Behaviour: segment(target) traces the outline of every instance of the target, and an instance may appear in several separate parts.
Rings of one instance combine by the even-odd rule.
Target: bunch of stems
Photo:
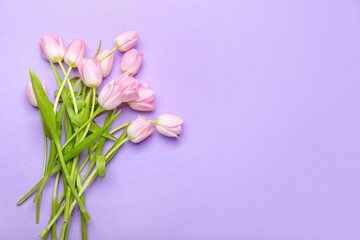
[[[74,208],[78,204],[81,211],[81,222],[82,238],[87,240],[87,223],[90,219],[85,208],[85,199],[83,194],[86,189],[99,174],[99,170],[96,165],[96,158],[101,156],[106,165],[122,145],[130,139],[126,135],[126,128],[131,122],[120,125],[113,130],[109,131],[110,126],[120,112],[116,113],[116,109],[108,112],[106,119],[102,128],[98,126],[90,135],[91,124],[97,124],[92,120],[104,111],[97,103],[96,96],[96,88],[90,88],[82,84],[81,78],[77,77],[69,78],[72,68],[70,65],[67,71],[60,60],[58,63],[64,75],[63,79],[59,80],[59,74],[50,60],[59,87],[53,107],[57,122],[61,125],[64,120],[64,132],[61,126],[58,130],[59,138],[65,131],[65,143],[60,146],[50,135],[44,122],[44,153],[43,168],[40,181],[17,202],[21,204],[34,193],[37,192],[33,201],[36,205],[36,221],[38,224],[40,217],[40,209],[42,192],[50,176],[56,175],[53,189],[52,204],[52,214],[46,226],[39,236],[45,240],[51,232],[51,239],[57,239],[56,224],[62,213],[63,217],[60,239],[67,239],[68,236],[70,223]],[[114,141],[113,146],[104,154],[101,153],[106,140]],[[85,145],[89,152],[79,167],[80,154]],[[63,192],[58,196],[59,185],[61,177],[63,182]],[[121,129],[125,129],[117,139],[112,134]],[[85,107],[78,104],[79,100],[85,103]],[[90,113],[86,114],[86,108],[90,106]],[[81,124],[77,121],[73,121],[74,118],[80,119]],[[105,59],[109,54],[107,54],[99,60]],[[87,163],[89,166],[84,174]],[[50,151],[48,154],[48,145],[50,145]],[[58,109],[59,103],[63,104]],[[94,134],[99,137],[95,139]]]

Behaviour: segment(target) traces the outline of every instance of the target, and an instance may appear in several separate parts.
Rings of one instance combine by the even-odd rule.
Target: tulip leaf
[[[87,148],[97,140],[107,129],[113,122],[117,117],[121,111],[121,109],[117,114],[112,117],[108,122],[104,124],[104,126],[97,131],[93,133],[87,137],[79,143],[71,150],[64,155],[64,159],[66,162],[68,161],[75,156],[76,156],[81,153],[81,152]]]
[[[98,175],[102,178],[104,178],[106,175],[106,170],[105,166],[106,162],[106,158],[104,156],[100,155],[96,157],[96,166],[98,173]]]
[[[99,125],[97,125],[93,120],[90,125],[89,131],[91,132],[95,132],[101,128]],[[103,136],[109,139],[117,141],[116,140],[118,139],[111,134],[107,132],[106,132],[101,136]]]
[[[73,89],[76,90],[74,88],[76,83],[76,79],[77,80],[81,77],[77,76],[72,77],[70,80],[69,80],[72,85]]]
[[[71,121],[75,126],[80,127],[89,119],[90,115],[90,109],[87,105],[85,108],[80,111],[80,113],[76,114],[72,117],[71,116]]]
[[[100,51],[102,42],[101,41],[100,39],[100,43],[97,51],[94,57],[95,58],[96,58]]]
[[[61,137],[62,133],[62,122],[64,113],[65,105],[66,104],[62,104],[57,115],[56,119],[58,131],[58,136]]]
[[[49,100],[46,94],[40,81],[33,71],[30,68],[29,73],[30,71],[31,80],[34,91],[38,105],[42,118],[50,133],[52,137],[55,141],[59,141],[59,138],[57,133],[57,129],[56,118],[54,113],[53,106]]]

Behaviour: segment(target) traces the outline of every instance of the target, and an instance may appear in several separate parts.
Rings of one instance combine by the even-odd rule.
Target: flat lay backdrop
[[[39,40],[43,34],[54,35],[60,33],[66,46],[74,38],[82,38],[87,44],[86,56],[94,56],[100,39],[104,48],[114,48],[114,38],[121,32],[132,29],[139,33],[140,41],[136,48],[144,54],[144,64],[137,78],[140,82],[147,82],[156,93],[157,109],[153,112],[144,114],[149,120],[167,112],[179,114],[185,121],[182,136],[178,139],[169,139],[157,133],[140,144],[127,143],[108,165],[106,179],[97,179],[85,193],[87,208],[93,220],[88,225],[89,239],[166,240],[224,239],[263,240],[356,240],[360,239],[360,29],[360,2],[356,0],[246,0],[118,1],[0,1],[0,30],[1,76],[0,99],[1,114],[0,163],[0,239],[36,239],[48,220],[51,211],[52,177],[43,194],[40,224],[35,223],[36,206],[29,199],[21,207],[15,204],[40,178],[43,153],[43,138],[39,112],[26,101],[25,86],[30,79],[28,72],[29,67],[48,85],[51,101],[56,85],[49,64],[40,55]],[[76,208],[72,221],[69,239],[81,239],[79,212]],[[140,114],[125,106],[114,126],[133,119]],[[121,52],[116,52],[114,69],[106,82],[120,75]]]

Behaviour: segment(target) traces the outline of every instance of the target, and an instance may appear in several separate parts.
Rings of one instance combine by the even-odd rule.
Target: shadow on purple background
[[[86,204],[92,219],[88,226],[89,239],[124,239],[128,240],[153,239],[191,240],[200,239],[287,240],[356,240],[360,239],[360,154],[359,150],[360,122],[360,3],[354,0],[274,1],[263,0],[255,1],[163,1],[54,1],[41,3],[37,1],[1,1],[0,6],[1,97],[0,188],[0,239],[35,239],[46,224],[50,215],[53,178],[44,190],[40,224],[35,224],[36,206],[29,201],[18,207],[15,202],[40,178],[43,152],[42,132],[38,110],[30,106],[25,97],[25,85],[30,80],[28,70],[30,66],[42,81],[46,81],[51,93],[57,88],[48,63],[40,57],[39,38],[45,34],[61,34],[66,45],[75,37],[83,38],[87,45],[87,56],[93,56],[101,39],[105,48],[113,48],[116,35],[128,29],[138,30],[141,40],[136,48],[144,54],[144,65],[137,77],[140,82],[147,82],[155,90],[158,109],[144,116],[154,119],[161,113],[173,112],[185,119],[184,131],[179,140],[170,140],[156,133],[140,145],[127,143],[108,166],[106,179],[99,179],[85,192]],[[70,239],[81,239],[79,211],[75,210],[70,230]],[[126,107],[114,126],[134,118],[139,114]],[[115,67],[106,82],[119,75],[121,54],[117,52],[115,56]]]

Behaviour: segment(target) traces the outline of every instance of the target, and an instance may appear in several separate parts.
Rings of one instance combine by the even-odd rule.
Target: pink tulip
[[[134,143],[138,143],[140,142],[149,136],[154,130],[154,128],[152,127],[150,122],[146,121],[144,117],[140,116],[137,119],[132,122],[131,123],[127,130],[127,136],[130,138],[128,139]]]
[[[42,55],[46,60],[49,60],[49,57],[53,63],[54,62],[62,61],[64,57],[65,53],[65,49],[62,41],[59,35],[53,36],[44,35],[40,40],[40,44]]]
[[[38,106],[35,94],[33,88],[32,84],[30,81],[26,86],[26,95],[28,100],[33,106],[38,107]],[[47,95],[48,93],[47,88],[44,82],[42,82],[42,84],[43,88],[46,93]]]
[[[126,31],[117,36],[115,40],[115,44],[118,49],[123,52],[128,50],[135,46],[139,39],[138,35],[136,31]]]
[[[142,64],[143,58],[143,54],[138,53],[136,49],[132,49],[130,50],[125,52],[125,53],[123,56],[121,63],[121,70],[124,72],[128,72],[130,76],[137,74],[139,71]]]
[[[102,70],[102,74],[103,78],[107,77],[110,73],[112,69],[114,61],[114,57],[113,53],[100,62]],[[107,49],[98,54],[97,58],[100,59],[111,50]]]
[[[69,45],[67,48],[65,55],[65,59],[64,60],[66,63],[67,64],[72,67],[77,67],[79,63],[80,60],[84,58],[85,53],[85,49],[86,47],[84,42],[80,39],[74,39]]]
[[[137,90],[138,92],[138,85],[137,80],[135,80],[131,75],[130,77],[128,73],[124,73],[114,81],[120,86],[120,88],[123,95],[124,93],[124,97],[123,102],[136,101],[139,97]]]
[[[95,88],[99,86],[102,82],[102,71],[100,63],[98,59],[96,58],[83,58],[79,63],[78,67],[83,83],[87,86],[91,88]]]
[[[142,83],[138,85],[138,90],[137,92],[139,96],[139,99],[135,101],[128,102],[129,106],[133,109],[139,111],[151,111],[155,109],[155,107],[154,92],[147,86],[149,85],[145,84]]]
[[[171,114],[164,114],[160,116],[159,116],[155,123],[157,131],[162,134],[169,137],[178,137],[182,130],[182,126],[183,120],[178,116]]]
[[[111,110],[117,107],[121,104],[125,97],[125,96],[126,95],[122,94],[120,86],[116,84],[115,80],[111,80],[113,81],[108,82],[101,91],[98,98],[98,101],[101,107],[107,110]]]

